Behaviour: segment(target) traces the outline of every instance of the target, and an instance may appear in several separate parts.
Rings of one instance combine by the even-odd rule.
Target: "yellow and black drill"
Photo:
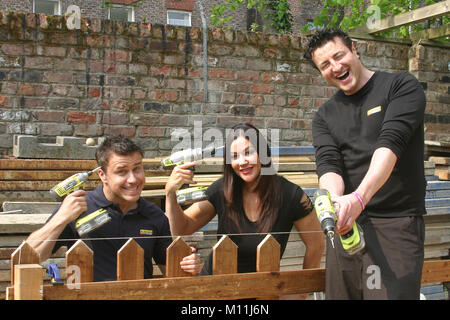
[[[209,156],[214,156],[218,148],[216,148],[213,146],[209,146],[205,148],[198,148],[182,150],[174,153],[168,157],[162,159],[161,164],[164,169],[168,169],[188,162],[197,161]],[[196,187],[190,187],[187,185],[183,185],[181,189],[177,191],[177,203],[181,205],[188,205],[200,201],[207,199],[206,191],[207,187],[202,186]],[[195,170],[192,166],[189,170]]]
[[[329,238],[334,249],[335,224],[337,220],[337,215],[334,207],[332,203],[331,197],[328,191],[324,189],[318,189],[315,193],[314,206],[323,231]],[[349,254],[352,255],[364,249],[365,245],[365,242],[362,231],[358,224],[355,221],[351,231],[344,235],[340,235],[341,242],[344,250]]]
[[[77,173],[71,176],[63,181],[59,183],[50,190],[51,195],[58,201],[62,201],[66,196],[75,191],[85,188],[85,183],[91,175],[100,169],[102,167],[98,167],[88,172]],[[75,226],[80,236],[82,236],[98,228],[111,220],[111,218],[105,209],[102,208],[85,216],[78,218],[76,222]]]

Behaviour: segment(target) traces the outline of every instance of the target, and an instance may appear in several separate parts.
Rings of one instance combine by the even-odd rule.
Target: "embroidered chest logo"
[[[140,229],[140,235],[151,235],[153,234],[153,230],[144,229]]]
[[[382,109],[381,105],[379,106],[377,106],[368,110],[367,112],[367,116],[371,116],[372,114],[380,112]]]

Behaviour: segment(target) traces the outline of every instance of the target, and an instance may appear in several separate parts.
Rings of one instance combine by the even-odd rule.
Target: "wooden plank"
[[[223,235],[221,238],[212,249],[213,255],[212,271],[213,275],[217,275],[237,273],[238,269],[237,262],[237,258],[238,248],[234,242],[227,236]]]
[[[191,249],[185,242],[181,237],[177,237],[169,246],[166,250],[166,277],[187,277],[191,276],[191,274],[181,269],[180,263],[183,258],[191,254]]]
[[[135,300],[139,299],[152,300],[199,300],[222,299],[242,299],[290,294],[324,291],[325,279],[325,269],[310,269],[308,270],[249,273],[220,275],[196,277],[168,278],[125,281],[98,282],[81,284],[80,289],[72,291],[65,286],[43,286],[44,300],[58,300]]]
[[[446,157],[430,156],[429,159],[429,161],[436,163],[434,164],[446,165],[450,165],[450,157]]]
[[[0,215],[0,233],[8,234],[19,233],[29,233],[34,231],[44,225],[50,215],[50,214],[9,214],[5,215]]]
[[[117,280],[135,280],[144,279],[144,250],[134,239],[130,238],[119,250],[117,253]]]
[[[417,32],[411,33],[410,36],[411,40],[415,42],[418,42],[422,40],[431,40],[440,38],[445,37],[450,35],[450,25],[448,24],[442,26],[428,29]]]
[[[10,268],[11,276],[11,285],[14,285],[15,278],[14,275],[15,265],[24,264],[40,264],[40,255],[25,241],[12,253],[10,262],[11,266]]]
[[[261,243],[257,246],[257,257],[256,268],[257,272],[279,271],[280,267],[280,245],[276,239],[272,235],[268,234]]]
[[[351,33],[370,34],[374,34],[379,32],[386,31],[406,25],[414,23],[418,23],[426,20],[436,18],[450,13],[450,0],[443,1],[404,13],[393,16],[388,17],[379,21],[379,27],[369,29],[366,25],[359,27],[350,30]]]
[[[0,181],[0,191],[16,191],[20,190],[24,191],[35,190],[49,190],[56,185],[62,181],[60,180],[56,180],[54,181]],[[87,190],[91,190],[101,184],[101,180],[95,180],[93,181],[86,181],[85,185]]]
[[[16,170],[20,169],[29,170],[76,170],[77,172],[82,171],[88,171],[96,168],[98,163],[94,160],[60,160],[38,159],[0,159],[0,170]]]
[[[66,270],[75,272],[79,272],[79,274],[74,274],[74,279],[79,281],[77,282],[80,283],[93,282],[93,252],[80,238],[66,253],[65,257],[66,259]],[[75,265],[77,268],[73,269]],[[68,274],[67,277],[71,277]]]
[[[422,283],[445,282],[450,281],[450,260],[439,260],[435,261],[426,261],[424,264],[422,274]]]
[[[14,300],[42,300],[42,296],[40,291],[43,279],[43,268],[38,264],[24,264],[20,265],[15,265],[14,270],[14,276],[15,274],[14,283]]]
[[[9,170],[7,171],[0,171],[0,180],[23,181],[31,181],[38,180],[36,181],[49,180],[63,180],[81,171],[74,171],[62,170],[58,171],[54,170],[51,171],[47,170]],[[98,174],[94,172],[89,178],[89,180],[99,180]]]

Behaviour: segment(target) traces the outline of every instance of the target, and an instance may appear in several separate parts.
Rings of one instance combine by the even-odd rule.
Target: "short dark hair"
[[[106,169],[111,154],[114,153],[121,155],[128,155],[139,152],[143,158],[144,155],[142,149],[135,143],[130,139],[121,135],[116,135],[118,136],[107,137],[101,144],[96,151],[96,159],[99,166],[104,170]]]
[[[339,29],[323,29],[325,30],[320,30],[313,34],[308,41],[306,49],[304,54],[304,58],[309,62],[317,69],[318,69],[312,59],[312,55],[316,49],[320,48],[324,45],[329,41],[333,41],[336,37],[340,38],[343,42],[345,46],[352,50],[352,46],[353,42],[348,34]]]

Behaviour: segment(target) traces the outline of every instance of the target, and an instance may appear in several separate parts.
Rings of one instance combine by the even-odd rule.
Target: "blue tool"
[[[48,275],[51,277],[51,284],[54,285],[63,285],[64,283],[61,278],[59,270],[56,264],[49,264],[47,270]]]

